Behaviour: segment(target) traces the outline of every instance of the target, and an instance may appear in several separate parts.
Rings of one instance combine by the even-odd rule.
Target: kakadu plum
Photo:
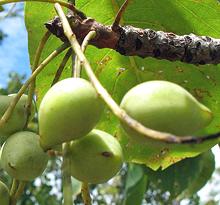
[[[46,150],[51,148],[56,145],[79,138],[89,133],[94,127],[98,121],[100,117],[103,110],[103,103],[96,92],[91,83],[83,79],[79,78],[68,78],[57,83],[47,92],[42,101],[39,110],[39,125],[41,141],[41,146]]]
[[[105,132],[95,129],[86,136],[72,142],[71,141],[70,150],[71,172],[72,176],[81,181],[94,184],[103,183],[107,181],[113,177],[120,169],[122,165],[123,157],[122,153],[122,149],[118,141],[111,135]]]
[[[9,190],[7,186],[2,182],[0,180],[0,205],[9,205],[10,196],[9,194]]]
[[[12,177],[19,180],[27,181],[32,180],[42,174],[42,173],[46,167],[48,159],[47,155],[40,146],[39,139],[41,138],[37,134],[27,131],[21,131],[23,132],[18,132],[10,136],[6,141],[1,149],[1,164],[4,170]]]
[[[211,111],[206,107],[195,99],[190,93],[180,86],[176,84],[166,81],[148,81],[150,82],[145,82],[136,86],[127,92],[122,101],[120,106],[132,117],[141,123],[145,126],[155,130],[172,133],[179,136],[190,135],[203,128],[208,125],[211,121],[213,116]],[[134,136],[139,134],[133,130],[126,124],[122,122],[122,126],[129,135]]]
[[[14,133],[23,129],[26,123],[27,117],[27,109],[26,105],[28,97],[27,95],[22,95],[22,96],[18,102],[11,116],[7,122],[1,127],[0,128],[0,136],[9,136]],[[9,105],[15,96],[15,94],[13,94],[8,96],[0,95],[0,118],[2,117]],[[34,112],[34,102],[32,105],[31,119],[33,118]]]

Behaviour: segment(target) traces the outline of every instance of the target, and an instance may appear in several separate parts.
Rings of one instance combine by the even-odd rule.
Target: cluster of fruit
[[[47,150],[60,148],[63,142],[70,142],[68,153],[71,163],[71,175],[83,182],[96,184],[106,182],[116,174],[121,168],[123,161],[123,156],[122,149],[118,141],[111,135],[103,131],[94,128],[99,120],[104,109],[104,105],[91,83],[81,78],[68,78],[57,83],[47,92],[42,101],[39,110],[38,118],[39,122],[39,135],[29,131],[22,131],[26,123],[27,118],[26,109],[27,96],[23,95],[17,105],[11,117],[4,127],[0,128],[0,136],[9,136],[2,147],[0,157],[0,164],[7,173],[14,178],[19,180],[26,181],[32,180],[42,174],[47,165],[48,157],[46,153]],[[193,134],[200,129],[208,125],[212,119],[212,114],[210,110],[196,100],[193,96],[180,86],[166,81],[150,81],[138,85],[131,89],[122,99],[121,106],[129,115],[147,127],[160,131],[173,133],[180,136]],[[9,205],[9,193],[8,189],[4,184],[0,183],[0,205]],[[0,115],[3,115],[13,96],[0,96]],[[122,123],[122,126],[128,135],[135,139],[138,136],[143,137],[126,124]],[[34,110],[32,110],[32,117],[34,114]]]

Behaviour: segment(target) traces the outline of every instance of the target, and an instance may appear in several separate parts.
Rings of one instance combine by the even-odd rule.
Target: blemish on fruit
[[[110,152],[102,152],[101,155],[105,157],[112,157],[114,155]]]
[[[8,166],[14,170],[16,170],[15,166],[13,166],[9,161]]]

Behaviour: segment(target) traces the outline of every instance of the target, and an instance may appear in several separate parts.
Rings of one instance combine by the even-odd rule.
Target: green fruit
[[[105,132],[98,130],[93,130],[93,131],[84,137],[83,137],[78,140],[71,142],[70,149],[71,173],[72,176],[81,181],[94,184],[103,183],[107,181],[113,177],[120,169],[122,165],[122,150],[120,145],[118,141],[111,135]]]
[[[2,148],[1,159],[1,164],[4,170],[12,177],[19,180],[27,181],[32,180],[38,176],[42,174],[42,173],[46,167],[48,159],[47,155],[40,146],[39,141],[39,136],[32,132],[26,131],[22,131],[24,132],[19,132],[12,135],[7,139]]]
[[[200,103],[188,92],[183,88],[176,84],[170,82],[164,81],[150,81],[138,85],[128,91],[122,100],[120,107],[125,110],[129,115],[147,127],[156,130],[170,133],[181,136],[190,135],[203,128],[208,125],[211,121],[213,116],[210,110],[206,107]],[[136,136],[139,134],[126,125],[127,124],[122,123],[123,127],[128,134],[132,136]]]
[[[9,191],[8,187],[2,182],[0,180],[0,205],[9,205],[10,198]]]
[[[23,94],[16,106],[11,116],[7,122],[2,126],[4,127],[0,127],[0,136],[9,136],[14,133],[23,129],[26,123],[27,118],[26,105],[28,96]],[[13,94],[14,95],[6,96],[0,95],[0,118],[1,118],[7,109],[10,103],[13,99],[15,95]],[[34,113],[34,103],[32,107],[33,107],[31,117],[33,117]]]
[[[31,113],[29,117],[29,121],[33,120],[34,116],[36,111],[35,102],[36,101],[32,100],[31,111]],[[24,93],[20,99],[21,102],[22,100],[24,107],[25,105],[26,110],[27,108],[26,104],[28,99],[28,95],[25,94]],[[8,96],[10,97],[14,97],[18,94],[16,93],[12,93],[14,94],[9,94]]]
[[[94,127],[97,123],[100,118],[101,114],[103,110],[103,103],[96,92],[92,85],[87,81],[83,79],[79,78],[71,78],[60,81],[56,84],[47,92],[42,101],[39,110],[39,125],[41,141],[41,146],[46,150],[51,148],[56,145],[81,137],[89,133]]]

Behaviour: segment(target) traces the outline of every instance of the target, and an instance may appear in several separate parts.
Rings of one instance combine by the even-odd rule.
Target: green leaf
[[[219,131],[220,117],[220,97],[219,93],[220,81],[220,71],[219,66],[211,65],[200,66],[190,65],[179,62],[169,62],[165,60],[158,60],[150,58],[144,59],[137,57],[125,57],[110,49],[100,49],[90,46],[86,52],[86,55],[100,81],[118,103],[119,103],[126,92],[135,85],[142,82],[156,79],[172,81],[184,87],[190,92],[202,103],[211,109],[214,114],[214,119],[208,128],[196,134],[203,135],[209,133],[213,133]],[[219,21],[219,16],[220,10],[219,3],[215,0],[200,1],[188,0],[163,0],[159,1],[141,0],[133,0],[130,4],[123,17],[123,23],[127,25],[132,25],[137,27],[148,28],[181,34],[188,34],[192,32],[199,35],[209,35],[213,37],[218,37],[220,32]],[[126,161],[145,164],[155,170],[160,167],[165,168],[187,157],[192,157],[206,151],[220,141],[218,140],[211,140],[201,145],[171,145],[147,139],[141,142],[133,142],[125,133],[117,132],[119,125],[118,120],[107,109],[97,127],[118,136],[125,152]],[[31,3],[26,3],[25,16],[25,21],[28,32],[30,60],[32,64],[34,54],[40,39],[45,31],[43,24],[54,16],[55,12],[52,5],[41,3]],[[111,24],[120,6],[125,0],[102,1],[82,0],[77,0],[77,7],[85,12],[87,16],[91,16],[101,23],[107,24]],[[61,56],[48,65],[42,73],[37,77],[37,86],[38,106],[45,93],[49,88],[62,56]],[[44,58],[61,43],[53,37],[49,42],[45,50],[43,57]],[[64,71],[63,78],[69,76],[71,72],[69,64]]]
[[[143,169],[140,165],[130,164],[128,170],[125,186],[125,197],[123,203],[123,205],[141,205],[142,203],[143,197],[146,190],[147,183],[148,179],[146,175],[144,173]]]
[[[184,190],[183,197],[191,197],[194,193],[198,192],[201,188],[205,186],[205,185],[211,177],[215,169],[215,159],[213,154],[210,150],[209,152],[203,154],[200,159],[200,170],[197,174],[196,176],[185,191]]]
[[[181,198],[188,197],[192,196],[195,193],[206,184],[206,183],[211,176],[214,170],[215,164],[214,157],[211,151],[209,151],[197,157],[193,158],[186,159],[171,166],[165,170],[152,171],[151,169],[147,168],[145,170],[150,182],[151,186],[152,186],[164,193],[168,191],[173,199],[174,199],[181,194]]]

